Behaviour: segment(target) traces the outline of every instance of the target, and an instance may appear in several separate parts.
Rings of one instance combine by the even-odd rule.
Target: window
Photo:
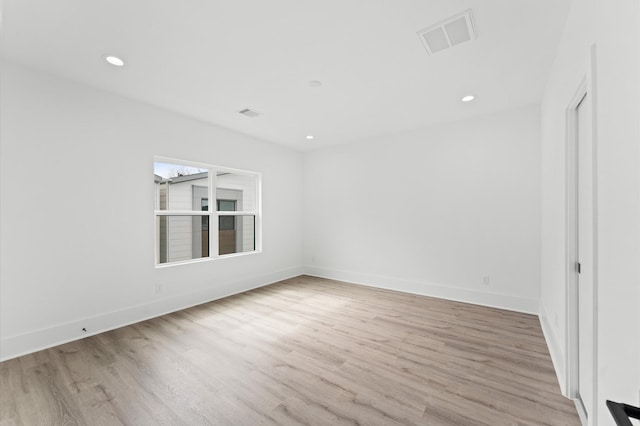
[[[245,253],[259,252],[261,247],[260,218],[260,174],[217,166],[168,159],[156,158],[154,165],[156,240],[156,265],[190,262],[201,259],[209,259]],[[209,202],[210,198],[217,202]]]

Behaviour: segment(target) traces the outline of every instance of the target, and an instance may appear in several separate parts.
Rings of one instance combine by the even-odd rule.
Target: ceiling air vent
[[[251,118],[254,118],[260,115],[258,112],[246,108],[238,112],[241,114]]]
[[[433,54],[464,42],[470,41],[476,39],[474,28],[471,9],[459,14],[458,14],[438,23],[416,32],[425,47],[429,55]]]

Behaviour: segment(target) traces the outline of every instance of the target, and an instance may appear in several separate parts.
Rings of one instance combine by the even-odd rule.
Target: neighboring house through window
[[[261,185],[259,173],[244,171],[223,167],[190,162],[156,158],[154,165],[154,177],[156,200],[154,213],[156,217],[156,264],[182,263],[197,260],[260,251],[261,244],[260,189]],[[215,198],[215,203],[208,202]]]

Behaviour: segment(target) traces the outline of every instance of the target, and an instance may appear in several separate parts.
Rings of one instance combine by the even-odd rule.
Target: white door
[[[593,371],[594,362],[593,355],[593,337],[594,323],[593,319],[594,295],[594,211],[593,156],[590,115],[590,99],[586,94],[577,109],[577,235],[578,284],[578,396],[584,407],[588,419],[588,423],[592,425],[593,393],[594,389],[593,382],[594,378]]]

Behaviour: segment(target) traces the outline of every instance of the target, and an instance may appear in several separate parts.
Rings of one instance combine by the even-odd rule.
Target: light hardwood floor
[[[0,424],[7,425],[294,425],[579,425],[573,402],[562,398],[540,327],[535,316],[303,276],[8,361],[0,363]]]

